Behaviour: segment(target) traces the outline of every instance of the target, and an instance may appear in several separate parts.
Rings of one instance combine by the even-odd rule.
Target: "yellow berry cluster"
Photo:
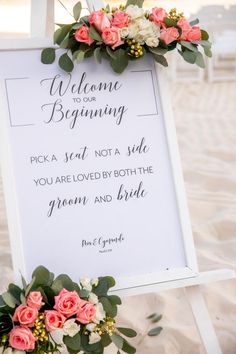
[[[177,9],[176,8],[172,8],[169,13],[169,16],[168,17],[177,22],[184,17],[184,13],[183,12],[177,13]]]
[[[100,336],[104,334],[108,334],[110,337],[114,333],[116,329],[115,324],[115,320],[113,318],[109,318],[109,316],[103,323],[99,324],[95,327],[94,332],[99,334]],[[88,332],[87,330],[83,333],[88,334],[89,334],[89,330]]]
[[[127,42],[128,46],[128,55],[132,56],[136,58],[138,58],[142,56],[143,54],[143,48],[141,44],[137,42],[133,39],[132,40],[128,40]]]
[[[45,328],[44,317],[42,314],[36,319],[35,324],[35,328],[33,330],[33,334],[37,341],[42,342],[48,341],[49,339],[46,329]]]
[[[4,346],[6,343],[8,339],[8,336],[7,335],[3,335],[0,339],[0,346]]]

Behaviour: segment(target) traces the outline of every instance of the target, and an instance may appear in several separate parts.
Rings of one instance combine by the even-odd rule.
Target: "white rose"
[[[157,47],[159,43],[159,39],[155,37],[151,37],[147,38],[145,42],[147,45],[147,46],[152,47]]]
[[[92,278],[91,281],[91,285],[96,287],[98,285],[99,279],[97,278]]]
[[[139,32],[139,27],[137,22],[135,21],[133,22],[131,22],[128,27],[128,37],[131,39],[135,38]]]
[[[71,337],[75,336],[80,330],[80,326],[74,321],[77,319],[70,319],[66,321],[63,326],[63,330],[65,334],[65,335],[69,335]]]
[[[80,282],[83,288],[84,289],[88,291],[91,291],[92,290],[92,286],[90,282],[90,279],[88,278],[82,278],[81,277]]]
[[[97,303],[99,304],[95,305],[96,309],[96,312],[93,322],[98,324],[105,318],[106,314],[103,308],[103,305],[101,303]]]
[[[90,323],[86,325],[86,329],[91,332],[93,332],[95,329],[97,325],[94,323]]]
[[[89,337],[89,344],[94,344],[100,341],[101,340],[101,336],[97,333],[94,332],[90,334]]]
[[[98,303],[98,299],[97,295],[91,292],[89,295],[89,301],[93,304],[97,304]]]
[[[3,351],[3,354],[12,354],[13,353],[13,349],[9,347]]]
[[[128,37],[129,33],[129,27],[122,27],[124,28],[120,28],[120,32],[121,38],[125,38]]]
[[[141,8],[136,5],[130,5],[126,8],[125,12],[132,18],[130,19],[140,18],[138,17],[143,17],[145,13],[145,11]]]
[[[14,349],[13,354],[26,354],[26,352],[25,351],[15,350]]]

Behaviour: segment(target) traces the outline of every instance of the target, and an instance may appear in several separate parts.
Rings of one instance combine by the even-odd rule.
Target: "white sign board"
[[[1,116],[3,135],[2,154],[4,158],[3,169],[15,271],[20,270],[28,277],[35,267],[41,263],[56,273],[67,273],[76,280],[81,276],[113,275],[118,280],[117,289],[140,287],[162,281],[192,276],[196,273],[196,262],[185,198],[173,124],[167,116],[168,104],[163,98],[164,84],[161,73],[157,72],[153,60],[149,58],[130,63],[128,69],[121,75],[114,74],[107,62],[101,65],[97,64],[91,59],[77,65],[72,75],[62,72],[57,65],[43,65],[40,61],[40,50],[1,51],[0,60],[1,71],[0,75],[1,93]]]

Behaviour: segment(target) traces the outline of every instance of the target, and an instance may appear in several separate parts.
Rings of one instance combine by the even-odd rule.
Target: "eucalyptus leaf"
[[[199,23],[199,19],[197,17],[197,19],[190,21],[190,25],[193,26],[197,25]]]
[[[6,292],[2,294],[2,298],[6,305],[10,307],[11,308],[15,308],[16,304],[16,299],[8,292]]]
[[[26,306],[27,305],[26,298],[23,293],[21,293],[20,298],[21,303]]]
[[[168,63],[165,57],[161,55],[153,54],[153,56],[156,62],[160,64],[165,67],[168,67]]]
[[[204,52],[207,57],[211,58],[212,56],[212,52],[210,48],[208,47],[204,47]]]
[[[125,7],[128,7],[130,5],[136,5],[141,8],[143,7],[144,0],[127,0]]]
[[[191,64],[194,64],[196,61],[197,53],[190,51],[186,49],[187,50],[182,51],[184,52],[179,51],[179,52],[183,57],[185,61]]]
[[[76,3],[73,8],[73,14],[76,21],[80,18],[81,13],[82,9],[82,5],[80,1]]]
[[[205,62],[203,56],[201,52],[198,52],[197,55],[195,63],[198,65],[196,66],[200,66],[199,67],[204,69],[205,67]]]
[[[132,346],[124,339],[123,348],[122,346],[122,351],[126,352],[124,353],[132,354],[136,353],[136,349]]]
[[[16,285],[12,283],[10,283],[8,287],[8,291],[19,303],[20,301],[20,296],[22,291],[21,288]]]
[[[90,26],[89,31],[89,36],[93,39],[97,41],[102,41],[102,37],[100,35],[93,26]]]
[[[21,273],[21,279],[24,291],[26,289],[27,285],[27,283],[25,279]]]
[[[81,338],[80,333],[77,333],[76,335],[72,337],[68,336],[64,336],[63,339],[64,344],[70,349],[72,349],[74,351],[79,351],[81,347]]]
[[[156,313],[152,313],[154,314],[149,314],[151,315],[147,316],[147,319],[151,319],[157,316],[157,314]]]
[[[110,58],[110,63],[112,68],[115,72],[119,74],[123,72],[128,65],[129,61],[129,60],[126,54],[125,50],[121,49],[118,49],[114,52],[115,54],[116,59],[114,59]],[[109,285],[108,283],[109,288],[113,286],[115,285]]]
[[[112,59],[116,59],[116,54],[115,56],[114,50],[113,50],[108,46],[106,46],[106,50],[108,54]]]
[[[73,25],[71,24],[67,24],[69,25],[64,25],[64,26],[56,30],[56,32],[54,34],[54,43],[58,44],[59,46],[61,43],[65,38],[71,30],[71,29]]]
[[[177,26],[177,22],[170,18],[166,17],[164,20],[165,25],[168,27],[176,27]]]
[[[196,46],[196,45],[193,44],[187,41],[180,41],[180,44],[184,47],[191,51],[196,52],[198,52],[198,50]]]
[[[27,287],[25,292],[25,296],[27,296],[35,283],[36,279],[36,278],[34,275],[30,283]]]
[[[154,54],[161,55],[163,55],[167,53],[168,51],[168,49],[166,48],[157,47],[151,48],[153,47],[148,47],[149,51]]]
[[[161,327],[157,327],[152,329],[148,332],[148,336],[156,336],[160,334],[163,328]]]
[[[192,43],[194,44],[201,45],[203,47],[209,47],[209,49],[212,45],[212,43],[210,41],[206,40],[201,40],[197,41],[193,41]]]
[[[208,40],[209,39],[209,35],[208,34],[205,30],[201,30],[201,39],[204,40]]]
[[[65,53],[59,58],[59,65],[61,68],[62,69],[67,72],[71,72],[73,70],[74,66],[74,65],[71,59],[68,55],[69,54]]]
[[[97,63],[101,64],[102,60],[102,55],[101,50],[98,46],[94,51],[94,54],[93,52],[96,62],[97,60]]]
[[[122,302],[119,296],[115,295],[111,295],[109,296],[108,297],[108,298],[112,305],[121,305],[122,303]]]
[[[152,323],[157,323],[158,322],[162,319],[162,315],[157,315],[155,316],[151,319]]]
[[[111,339],[114,344],[115,344],[118,349],[122,349],[123,348],[124,340],[122,337],[114,333],[111,335]]]
[[[55,54],[55,48],[45,48],[41,53],[41,62],[45,64],[52,64],[55,60],[56,55]]]
[[[35,286],[42,285],[48,285],[50,284],[50,280],[51,278],[49,270],[43,266],[38,266],[34,271],[32,274],[32,279],[35,278],[34,284]]]
[[[81,63],[84,59],[85,55],[85,52],[81,50],[78,50],[76,57],[76,59],[77,63]]]
[[[127,337],[132,338],[137,336],[137,332],[132,329],[128,328],[118,327],[118,329],[117,327],[118,331]]]
[[[61,275],[57,276],[53,282],[52,286],[52,290],[56,293],[58,293],[64,288],[68,290],[68,291],[72,291],[75,289],[74,284],[70,277],[68,275],[64,274],[59,274]],[[70,58],[68,57],[70,60],[72,62]],[[67,59],[68,58],[64,59],[67,60]],[[66,55],[65,53],[64,55]]]

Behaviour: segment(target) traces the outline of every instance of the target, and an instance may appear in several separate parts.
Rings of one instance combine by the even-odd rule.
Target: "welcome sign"
[[[4,137],[7,159],[3,166],[5,184],[8,188],[7,201],[14,201],[8,209],[11,221],[18,226],[11,234],[12,249],[19,247],[13,258],[15,269],[21,269],[27,277],[37,265],[43,264],[57,273],[67,273],[75,279],[84,275],[93,276],[110,274],[118,279],[118,289],[137,287],[156,283],[165,279],[174,279],[193,275],[196,270],[193,244],[186,206],[173,127],[163,113],[165,105],[161,96],[161,74],[157,73],[153,60],[149,57],[131,64],[122,75],[116,75],[106,64],[96,65],[92,59],[78,65],[72,74],[66,74],[55,65],[46,66],[40,63],[40,50],[3,51],[0,56],[0,65],[6,69],[0,73],[2,99],[1,106]],[[7,177],[11,170],[12,175],[11,186]]]

